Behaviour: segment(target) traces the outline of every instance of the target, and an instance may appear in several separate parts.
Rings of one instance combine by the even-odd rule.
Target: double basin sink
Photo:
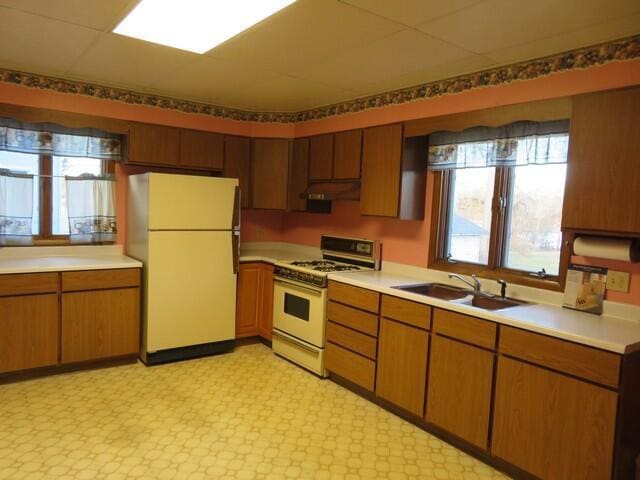
[[[487,310],[498,310],[516,306],[525,305],[526,302],[512,299],[493,296],[487,294],[443,284],[435,283],[426,283],[417,285],[397,286],[391,288],[431,297],[454,302],[458,304],[468,305]]]

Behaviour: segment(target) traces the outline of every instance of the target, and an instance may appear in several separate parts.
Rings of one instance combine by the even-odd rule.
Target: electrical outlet
[[[626,293],[629,291],[630,273],[611,270],[607,271],[607,277],[606,288],[609,290]]]

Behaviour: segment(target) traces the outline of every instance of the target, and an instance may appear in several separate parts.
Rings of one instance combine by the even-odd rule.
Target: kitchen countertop
[[[380,271],[365,271],[361,272],[337,273],[329,273],[329,279],[422,303],[531,331],[621,354],[640,350],[640,322],[636,319],[621,318],[609,315],[595,315],[546,304],[534,304],[522,305],[494,311],[490,311],[475,307],[395,289],[390,287],[425,283],[425,279]]]
[[[107,245],[105,246],[74,246],[52,247],[5,247],[0,249],[0,274],[31,273],[46,272],[89,270],[135,268],[140,268],[144,265],[139,261],[123,255],[121,245]]]

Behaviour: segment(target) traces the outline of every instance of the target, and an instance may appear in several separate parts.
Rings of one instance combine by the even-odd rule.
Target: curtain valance
[[[7,118],[0,118],[0,150],[23,153],[42,154],[71,157],[82,157],[118,161],[122,160],[122,136],[91,128],[75,129],[49,123],[27,123]]]
[[[535,164],[566,163],[568,143],[569,120],[560,120],[547,122],[536,122],[522,121],[499,127],[475,127],[459,132],[435,132],[429,136],[428,161],[428,168],[432,170],[441,170],[465,168],[512,166]]]

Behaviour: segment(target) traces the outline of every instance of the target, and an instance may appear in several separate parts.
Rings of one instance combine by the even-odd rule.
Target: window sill
[[[537,278],[530,275],[528,273],[505,269],[492,270],[485,266],[462,262],[452,263],[442,260],[438,260],[429,264],[428,268],[436,270],[465,275],[475,274],[482,278],[494,280],[504,280],[509,283],[548,290],[555,291],[563,291],[564,287],[561,282],[560,278],[556,276],[550,276],[547,278]]]

